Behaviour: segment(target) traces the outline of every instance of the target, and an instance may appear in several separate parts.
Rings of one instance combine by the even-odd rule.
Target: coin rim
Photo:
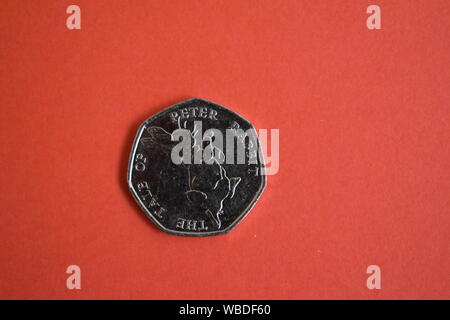
[[[133,163],[142,133],[148,123],[161,117],[168,113],[170,109],[174,108],[192,101],[200,101],[212,104],[227,111],[248,123],[251,129],[256,132],[256,130],[250,121],[233,111],[217,103],[200,98],[193,98],[171,105],[145,120],[140,126],[133,142],[132,148],[129,160],[127,174],[127,182],[131,193],[147,217],[154,222],[157,227],[168,234],[183,236],[201,237],[226,234],[236,227],[249,213],[255,205],[257,201],[264,191],[267,183],[267,179],[265,173],[265,163],[263,154],[261,151],[260,154],[261,184],[254,197],[249,204],[237,218],[225,229],[215,231],[199,232],[187,232],[174,230],[167,228],[163,225],[149,212],[137,193],[134,188],[132,181]],[[258,136],[256,134],[259,150],[261,147]]]

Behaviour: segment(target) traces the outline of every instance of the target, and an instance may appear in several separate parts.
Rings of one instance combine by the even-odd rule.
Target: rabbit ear
[[[210,132],[206,132],[204,135],[203,140],[210,139],[214,136],[214,132],[212,131],[208,131]]]

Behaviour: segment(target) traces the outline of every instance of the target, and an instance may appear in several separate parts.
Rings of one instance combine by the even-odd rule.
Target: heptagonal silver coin
[[[171,234],[189,236],[207,236],[225,234],[234,228],[250,211],[264,190],[266,183],[263,155],[256,131],[250,122],[231,110],[210,101],[194,98],[171,106],[147,119],[140,127],[134,141],[130,158],[127,178],[130,191],[146,215],[162,230]]]

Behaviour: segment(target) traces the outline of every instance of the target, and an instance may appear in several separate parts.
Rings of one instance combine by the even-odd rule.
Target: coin
[[[250,211],[264,190],[266,183],[263,157],[259,140],[255,130],[251,123],[236,113],[215,103],[199,98],[194,98],[171,106],[149,118],[141,125],[134,141],[128,167],[128,183],[130,191],[146,215],[162,230],[171,234],[189,236],[207,236],[223,234],[233,229]]]

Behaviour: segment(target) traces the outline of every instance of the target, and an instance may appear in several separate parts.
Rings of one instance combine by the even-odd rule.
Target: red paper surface
[[[449,298],[449,198],[450,1],[209,1],[11,1],[0,2],[0,195],[1,213],[0,236],[0,298],[97,299],[101,298],[190,299],[303,299],[307,298],[370,299]],[[133,139],[140,123],[165,107],[191,97],[201,97],[231,108],[260,128],[280,130],[280,173],[268,177],[267,189],[247,218],[228,235],[203,238],[176,237],[159,231],[141,212],[128,190],[126,180],[127,163]],[[66,7],[72,3],[81,6],[81,30],[66,29]],[[368,30],[366,7],[374,3],[381,7],[382,30]],[[66,289],[66,267],[73,264],[80,266],[82,290]],[[366,267],[379,264],[382,274],[382,290],[368,290]]]

